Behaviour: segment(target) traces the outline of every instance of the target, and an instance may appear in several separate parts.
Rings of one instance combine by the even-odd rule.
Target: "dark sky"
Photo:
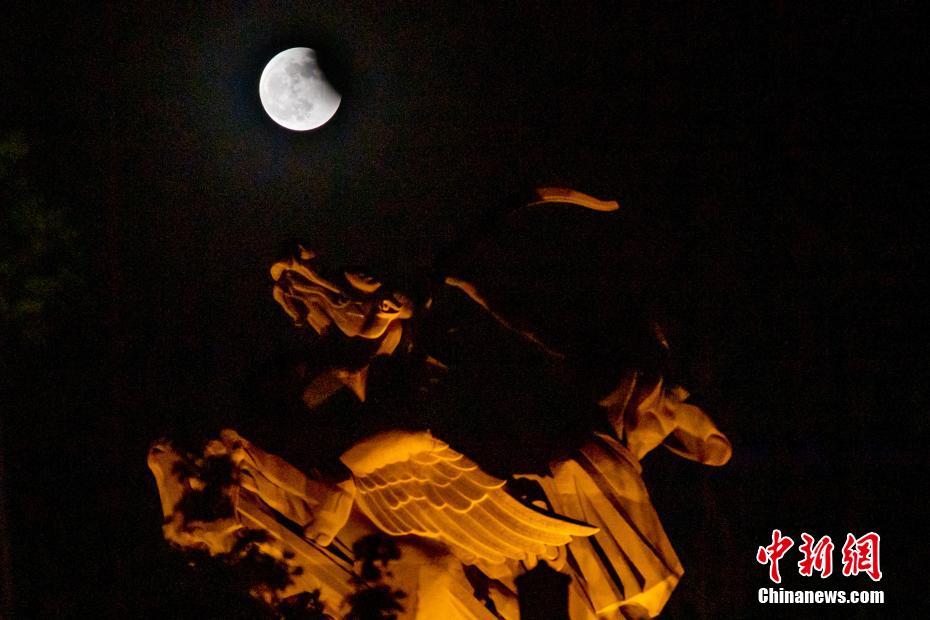
[[[86,282],[67,312],[57,316],[56,343],[39,354],[20,351],[2,410],[7,516],[16,617],[61,617],[84,613],[113,618],[211,608],[161,544],[156,490],[143,462],[148,444],[189,416],[205,427],[251,420],[241,397],[245,375],[294,346],[294,334],[271,300],[267,270],[288,238],[306,238],[343,260],[378,266],[402,281],[414,281],[496,207],[539,184],[563,184],[622,203],[613,255],[644,299],[670,326],[681,375],[733,440],[736,455],[726,469],[710,471],[657,454],[645,464],[654,502],[688,573],[667,610],[671,618],[800,617],[754,602],[765,575],[753,556],[775,528],[843,538],[847,532],[882,534],[886,597],[907,616],[918,610],[903,605],[919,579],[909,558],[920,541],[914,488],[926,473],[923,402],[928,378],[921,339],[925,317],[914,303],[926,275],[916,264],[927,233],[915,213],[927,203],[914,195],[926,143],[927,86],[918,51],[925,32],[908,1],[825,9],[782,3],[667,7],[574,3],[465,8],[456,4],[392,3],[201,3],[173,9],[155,1],[68,7],[49,12],[37,1],[6,10],[0,40],[1,129],[21,131],[32,148],[25,173],[50,204],[66,205],[86,262]],[[256,83],[264,63],[279,50],[298,45],[316,48],[344,103],[332,121],[318,131],[296,134],[276,126],[261,110]],[[847,589],[872,583],[834,576],[823,587]],[[844,617],[884,617],[860,607]]]

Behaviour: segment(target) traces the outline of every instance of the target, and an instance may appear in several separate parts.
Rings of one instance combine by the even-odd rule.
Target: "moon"
[[[294,131],[305,131],[320,127],[333,117],[341,102],[341,96],[327,81],[318,64],[315,50],[305,47],[296,47],[280,52],[271,59],[263,70],[259,83],[259,95],[265,111],[279,125]]]

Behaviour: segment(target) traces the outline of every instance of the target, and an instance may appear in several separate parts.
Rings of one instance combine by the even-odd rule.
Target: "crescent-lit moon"
[[[263,70],[259,84],[260,99],[267,114],[278,124],[288,129],[296,131],[304,131],[320,127],[333,117],[341,103],[341,96],[327,81],[318,64],[315,51],[310,48],[298,47],[282,51],[272,58]]]

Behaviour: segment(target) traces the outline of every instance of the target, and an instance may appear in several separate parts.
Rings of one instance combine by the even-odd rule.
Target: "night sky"
[[[602,283],[619,282],[669,328],[677,375],[734,442],[734,458],[725,468],[711,470],[658,451],[645,460],[647,487],[687,573],[666,609],[668,618],[771,617],[918,617],[917,603],[905,602],[926,579],[925,505],[914,498],[927,476],[925,318],[915,302],[927,276],[917,262],[928,231],[916,215],[928,202],[916,196],[929,102],[915,2],[823,9],[782,2],[688,7],[570,3],[471,8],[435,3],[195,3],[182,9],[142,1],[46,10],[38,1],[5,8],[0,35],[0,140],[16,131],[31,149],[17,171],[76,234],[67,252],[47,256],[74,266],[79,282],[48,307],[46,340],[34,343],[3,323],[0,414],[6,517],[0,521],[3,611],[12,617],[229,617],[230,610],[161,541],[158,495],[144,461],[149,443],[167,433],[234,426],[262,436],[273,453],[276,434],[294,436],[284,414],[265,419],[252,386],[302,343],[271,297],[268,268],[289,239],[307,239],[341,262],[369,265],[402,284],[418,282],[497,208],[538,185],[565,185],[622,204],[621,213],[587,245],[589,227],[555,232],[545,248],[572,257],[596,247]],[[782,563],[788,587],[886,590],[886,607],[800,609],[759,605],[755,591],[769,582],[754,554],[776,527],[793,536],[880,532],[884,578],[877,586],[865,578],[800,579],[793,550]],[[262,67],[277,51],[295,46],[314,47],[344,102],[332,122],[313,132],[292,133],[271,122],[260,106],[257,84]],[[551,291],[574,290],[565,273],[552,273]]]

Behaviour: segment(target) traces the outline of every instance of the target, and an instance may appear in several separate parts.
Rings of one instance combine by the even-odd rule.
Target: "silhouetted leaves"
[[[271,535],[265,530],[243,528],[234,533],[235,539],[228,553],[212,555],[205,549],[186,548],[190,566],[195,570],[206,574],[211,582],[223,584],[223,589],[233,592],[246,592],[268,605],[270,614],[279,602],[278,595],[293,583],[292,576],[300,574],[301,567],[291,567],[287,561],[292,555],[285,554],[285,559],[280,559],[262,551],[261,545],[272,541]],[[180,452],[181,460],[174,466],[173,472],[187,489],[175,507],[175,512],[180,513],[185,526],[193,522],[211,522],[234,517],[235,509],[231,497],[234,488],[239,482],[239,473],[231,458],[225,454],[195,458],[190,453]],[[311,613],[316,598],[292,599],[286,606],[288,618],[321,618]]]
[[[287,563],[261,551],[259,545],[270,540],[270,535],[263,530],[244,529],[237,532],[237,540],[230,552],[223,558],[226,562],[237,567],[240,581],[247,587],[249,592],[255,595],[260,594],[273,600],[276,600],[276,593],[282,591],[293,582],[291,575],[295,572]]]
[[[292,576],[299,572],[285,561],[263,552],[260,545],[272,539],[266,531],[257,529],[242,529],[235,534],[236,540],[229,552],[212,555],[205,549],[189,548],[183,549],[189,566],[199,578],[213,585],[219,591],[234,594],[247,593],[265,605],[270,617],[292,618],[322,620],[324,615],[313,615],[315,600],[318,604],[318,593],[309,593],[302,599],[289,598],[282,601],[278,598],[280,593],[293,582]],[[285,608],[276,610],[282,603]]]
[[[364,581],[375,581],[381,579],[382,575],[381,569],[386,569],[389,562],[400,558],[400,551],[395,541],[390,537],[379,534],[373,534],[358,539],[353,545],[353,553],[357,562],[361,563],[360,579]]]
[[[401,591],[393,590],[390,586],[381,584],[361,587],[347,598],[352,610],[345,616],[345,620],[396,620],[397,614],[404,610],[399,600],[405,596]]]
[[[182,513],[184,525],[194,521],[204,521],[208,522],[233,517],[234,507],[230,497],[231,488],[238,483],[238,471],[228,455],[215,455],[201,459],[185,458],[175,465],[173,473],[183,482],[188,479],[197,479],[203,486],[199,489],[188,489],[175,506],[175,511]]]
[[[272,541],[271,535],[265,530],[243,528],[235,533],[235,540],[229,552],[212,555],[205,548],[185,548],[190,567],[209,583],[219,584],[221,591],[236,593],[246,592],[265,605],[269,617],[291,620],[331,620],[324,610],[319,591],[305,592],[282,599],[279,594],[293,583],[293,577],[302,573],[303,568],[288,563],[294,554],[286,551],[282,560],[261,551],[261,545]],[[235,486],[239,484],[239,473],[231,458],[225,454],[196,457],[190,452],[179,450],[182,459],[175,464],[172,472],[187,489],[175,507],[175,512],[180,513],[185,526],[193,522],[211,522],[233,517],[236,511],[231,498]],[[384,577],[390,577],[389,563],[400,558],[401,554],[396,542],[388,536],[375,534],[360,538],[352,545],[358,573],[350,579],[355,590],[345,601],[350,610],[345,617],[350,620],[392,620],[404,609],[400,602],[406,595],[383,581]]]
[[[325,613],[324,606],[320,598],[320,593],[318,589],[311,592],[302,592],[282,600],[277,607],[278,614],[282,620],[332,620],[332,616]]]
[[[403,591],[396,590],[382,581],[385,575],[391,576],[387,569],[390,562],[400,558],[400,551],[395,541],[390,537],[379,534],[373,534],[359,539],[352,545],[356,561],[360,566],[359,574],[352,578],[352,584],[356,587],[356,591],[348,596],[346,601],[350,607],[349,613],[345,616],[346,620],[395,620],[399,612],[404,610],[400,602],[406,595]]]

